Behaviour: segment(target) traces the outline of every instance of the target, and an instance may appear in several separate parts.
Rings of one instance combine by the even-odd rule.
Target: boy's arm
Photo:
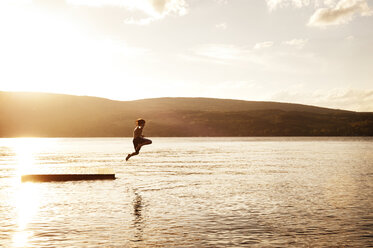
[[[143,138],[144,136],[142,133],[143,129],[144,128],[140,126],[139,128],[140,130],[140,135],[139,136]]]
[[[141,130],[141,136],[143,139],[144,135],[142,133],[143,129],[142,127]]]

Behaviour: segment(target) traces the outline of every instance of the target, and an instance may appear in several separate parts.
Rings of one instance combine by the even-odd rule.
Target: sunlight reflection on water
[[[15,191],[15,201],[14,205],[16,209],[17,215],[17,229],[13,236],[13,246],[18,247],[28,247],[28,238],[33,235],[33,231],[28,231],[27,227],[30,222],[35,216],[39,209],[40,201],[40,189],[39,185],[35,184],[23,184],[15,186],[18,188]]]
[[[14,201],[13,206],[15,207],[17,216],[17,228],[13,235],[12,239],[13,243],[12,246],[17,247],[29,247],[28,239],[33,236],[34,232],[27,229],[29,223],[35,216],[39,209],[40,201],[40,185],[35,184],[21,183],[20,180],[21,175],[31,172],[36,167],[35,160],[35,156],[48,146],[54,143],[52,139],[24,138],[20,138],[16,139],[10,139],[9,147],[15,152],[16,160],[17,162],[15,167],[16,169],[13,185],[14,189]]]
[[[163,246],[186,247],[248,247],[351,246],[360,247],[367,246],[373,242],[372,194],[373,190],[373,138],[154,138],[152,145],[143,148],[139,156],[134,157],[126,163],[124,159],[125,155],[132,150],[131,139],[97,139],[0,139],[0,246],[9,247],[96,247],[100,246],[115,247],[144,247]],[[36,183],[20,183],[20,174],[37,170],[48,171],[75,170],[90,171],[105,168],[115,171],[117,179],[113,181],[96,181]]]

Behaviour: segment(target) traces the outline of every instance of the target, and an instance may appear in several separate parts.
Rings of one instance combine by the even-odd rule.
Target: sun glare
[[[2,19],[1,15],[5,15],[8,19],[12,20],[12,28],[0,23],[0,29],[4,28],[0,50],[0,67],[3,68],[0,78],[3,83],[2,90],[15,91],[50,92],[72,94],[96,95],[101,93],[110,95],[112,87],[125,84],[127,89],[131,87],[130,82],[134,82],[133,70],[129,68],[130,62],[139,55],[146,53],[146,50],[127,46],[123,41],[114,39],[110,37],[99,35],[78,25],[79,21],[71,17],[30,6],[23,8],[9,8],[8,12],[2,10],[0,5],[0,22]],[[89,87],[77,87],[77,84],[89,82]]]
[[[16,164],[16,175],[14,185],[15,190],[14,201],[14,205],[17,212],[17,229],[12,238],[12,247],[27,247],[28,241],[33,235],[32,231],[28,230],[28,226],[39,210],[41,199],[41,186],[43,185],[32,183],[21,183],[20,179],[21,175],[34,172],[40,169],[36,157],[40,153],[42,152],[45,147],[52,147],[55,143],[55,139],[35,138],[16,138],[11,140],[12,144],[11,145],[16,154],[17,163]]]
[[[20,176],[24,174],[30,173],[39,169],[41,169],[37,162],[35,158],[36,154],[41,152],[46,147],[50,147],[54,145],[56,141],[55,139],[33,138],[15,138],[13,142],[12,146],[16,154],[17,164],[16,180],[19,180]]]
[[[27,229],[28,224],[30,223],[37,213],[39,208],[40,202],[40,185],[31,183],[27,183],[25,184],[21,184],[18,189],[16,193],[15,200],[15,206],[17,210],[17,226],[18,224],[17,230],[13,235],[12,241],[14,247],[27,247],[28,240],[33,234],[33,232]]]

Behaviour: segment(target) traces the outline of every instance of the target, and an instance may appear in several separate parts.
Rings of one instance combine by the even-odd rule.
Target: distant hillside
[[[148,122],[145,132],[146,136],[373,136],[373,113],[362,113],[296,104],[271,102],[262,102],[204,98],[162,98],[131,101],[116,101],[94,97],[39,93],[22,93],[0,92],[0,137],[36,136],[41,137],[115,137],[132,136],[132,131],[134,127],[134,120],[140,117],[145,118]]]

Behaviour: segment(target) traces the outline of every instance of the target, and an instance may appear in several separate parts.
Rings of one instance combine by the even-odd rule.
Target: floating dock
[[[115,174],[30,174],[28,175],[22,175],[21,177],[21,181],[24,182],[43,182],[62,181],[70,181],[91,180],[115,180]]]
[[[68,181],[95,180],[116,180],[115,174],[113,170],[109,168],[84,168],[74,167],[72,168],[47,168],[47,170],[41,171],[35,171],[27,173],[21,175],[21,182],[37,182]]]

